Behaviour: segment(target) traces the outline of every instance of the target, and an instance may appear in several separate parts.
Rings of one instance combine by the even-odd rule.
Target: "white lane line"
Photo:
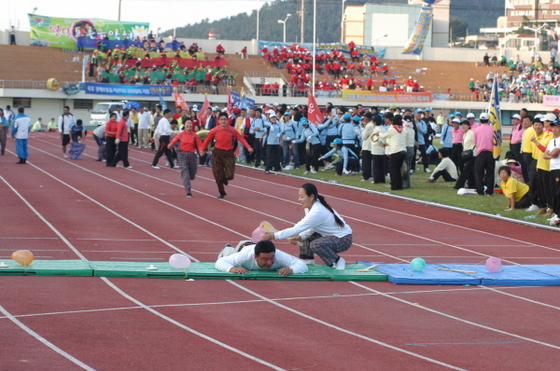
[[[524,297],[505,292],[492,287],[484,286],[479,286],[481,287],[494,292],[498,293],[528,302],[546,307],[558,310],[560,310],[560,307],[549,304]]]
[[[552,348],[560,350],[560,346],[558,346],[530,338],[505,331],[501,330],[457,317],[443,312],[410,302],[400,298],[389,295],[368,287],[356,282],[350,281],[350,283],[356,286],[360,287],[364,289],[383,296],[387,298],[395,300],[418,309],[424,310],[447,318],[480,328],[516,338],[541,345]]]
[[[0,312],[7,318],[31,336],[39,341],[45,345],[49,348],[62,356],[78,366],[79,366],[85,370],[91,371],[95,371],[95,369],[84,363],[76,358],[55,345],[47,340],[24,324],[7,311],[1,304],[0,307]]]
[[[269,303],[312,321],[336,330],[361,339],[381,346],[402,353],[436,364],[455,370],[465,370],[461,368],[435,359],[433,359],[395,346],[366,336],[365,336],[338,326],[332,324],[295,310],[285,305],[278,303],[274,300],[268,298],[246,288],[234,281],[228,280],[227,281],[252,295],[256,296]]]
[[[277,303],[270,299],[266,298],[259,294],[250,290],[244,288],[240,285],[230,280],[226,281],[240,288],[254,296],[258,297],[268,302],[297,314],[306,318],[322,324],[326,326],[357,337],[389,348],[404,353],[456,370],[464,370],[455,366],[402,349],[345,329],[326,322],[302,313],[283,305]],[[97,204],[108,211],[118,216],[129,223],[135,226],[135,223],[119,215],[114,211],[80,191],[63,182],[44,170],[39,168],[31,163],[33,167],[79,194]],[[179,210],[187,213],[206,221],[206,219],[183,210],[175,206],[150,195],[137,190],[134,188],[113,180],[69,162],[71,164],[83,170],[100,177],[105,178],[110,181],[154,199],[162,203],[170,205]],[[140,302],[123,292],[121,293],[130,300],[138,304]],[[213,222],[209,221],[208,222],[235,233],[237,232]],[[151,309],[157,315],[165,317],[163,314]],[[147,231],[146,232],[155,238],[160,239],[159,237]],[[173,320],[168,319],[175,324],[183,325]],[[47,152],[37,149],[48,155],[55,157]],[[105,282],[110,283],[106,278],[102,277]],[[141,230],[146,231],[143,227],[138,226]],[[190,258],[194,261],[198,261],[196,258]],[[118,289],[114,284],[113,288]],[[57,159],[65,161],[57,157]]]
[[[152,313],[165,320],[211,342],[254,361],[276,370],[284,370],[279,367],[235,348],[216,339],[212,338],[178,322],[158,312],[135,299],[127,294],[104,277],[100,277],[104,282],[124,297]],[[37,210],[12,187],[1,175],[0,177],[19,197],[30,209],[34,211],[39,218],[64,241],[65,241],[74,252],[84,260],[87,260],[55,227],[39,214]],[[33,167],[79,194],[80,194],[105,209],[118,216],[117,213],[106,207],[77,189],[76,189],[56,178],[47,172],[39,168],[35,165],[28,163]],[[181,252],[181,251],[157,236],[138,225],[135,226],[168,245]],[[1,308],[5,316],[11,316],[11,314]],[[132,222],[121,216],[123,220],[127,221],[131,224],[136,225]]]

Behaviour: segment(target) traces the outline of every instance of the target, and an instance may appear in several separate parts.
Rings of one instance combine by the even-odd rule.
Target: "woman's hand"
[[[296,236],[295,236],[288,238],[288,240],[291,244],[296,245],[301,241],[301,237],[302,236],[298,235]]]

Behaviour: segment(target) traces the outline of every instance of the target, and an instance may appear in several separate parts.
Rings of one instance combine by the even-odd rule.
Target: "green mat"
[[[29,266],[24,266],[12,260],[0,260],[0,275],[19,275],[28,276],[32,275],[41,276],[93,276],[93,270],[88,261],[78,260],[34,260]],[[8,266],[6,267],[2,267],[2,263]]]
[[[304,274],[295,274],[284,277],[273,271],[250,271],[246,274],[239,274],[219,271],[214,268],[214,263],[204,262],[193,262],[187,270],[172,268],[168,262],[141,262],[107,261],[57,260],[35,260],[30,266],[23,266],[12,260],[0,260],[0,267],[4,263],[7,267],[0,268],[0,275],[27,275],[50,276],[84,276],[107,277],[156,278],[181,279],[187,278],[198,279],[266,280],[331,281],[387,281],[387,275],[373,270],[366,272],[358,272],[358,269],[367,268],[362,264],[349,264],[344,271],[338,271],[323,265],[309,265],[309,271]]]

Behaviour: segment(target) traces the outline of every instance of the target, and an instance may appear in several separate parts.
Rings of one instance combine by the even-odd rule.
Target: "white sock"
[[[339,257],[339,259],[336,265],[335,269],[338,270],[345,270],[345,260],[341,257]]]

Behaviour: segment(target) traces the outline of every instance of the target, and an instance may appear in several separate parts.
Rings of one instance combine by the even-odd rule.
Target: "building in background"
[[[422,1],[416,0],[409,0],[409,4],[374,4],[368,3],[361,6],[347,6],[345,10],[344,29],[344,43],[352,41],[358,45],[381,46],[404,46],[407,42],[415,25],[422,6]],[[433,6],[433,20],[430,32],[426,39],[425,47],[449,47],[450,0],[443,0]]]

